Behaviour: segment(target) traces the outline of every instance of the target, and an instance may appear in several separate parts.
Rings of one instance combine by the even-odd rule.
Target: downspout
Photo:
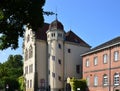
[[[109,53],[109,69],[108,67],[109,75],[109,84],[108,91],[111,91],[111,48],[110,46]]]

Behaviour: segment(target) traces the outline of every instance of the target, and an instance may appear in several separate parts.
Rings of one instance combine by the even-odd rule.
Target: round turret
[[[64,32],[64,29],[63,24],[56,19],[56,20],[52,22],[49,26],[49,30],[60,29],[58,30],[63,30]]]

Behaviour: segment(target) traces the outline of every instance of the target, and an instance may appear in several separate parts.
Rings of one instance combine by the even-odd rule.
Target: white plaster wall
[[[49,62],[50,62],[49,66],[50,72],[50,82],[51,88],[59,88],[57,89],[62,88],[63,88],[63,42],[61,41],[57,41],[56,40],[52,41],[51,43],[49,43],[51,47],[49,48],[51,48],[50,51],[51,52],[50,55],[51,55],[50,58]],[[58,43],[62,44],[61,45],[61,49],[58,48]],[[52,55],[56,56],[55,57],[55,60],[52,60]],[[61,61],[61,64],[58,63],[58,59],[62,60]],[[55,74],[55,77],[52,76],[52,72],[56,73]],[[61,82],[58,78],[59,75],[61,78]]]
[[[80,55],[84,52],[88,50],[89,50],[89,48],[81,46],[77,44],[68,42],[65,42],[64,55],[64,66],[65,64],[64,69],[64,79],[67,79],[65,78],[70,77],[81,78],[82,74],[80,73],[81,74],[76,73],[76,65],[81,65],[82,68],[82,59]],[[71,53],[68,53],[68,49],[72,50],[71,51]]]
[[[46,41],[38,40],[36,42],[36,58],[37,66],[38,80],[38,86],[39,88],[41,83],[40,82],[41,79],[44,79],[46,84],[48,82],[47,78],[48,72],[47,59],[48,58],[47,55],[47,46]]]

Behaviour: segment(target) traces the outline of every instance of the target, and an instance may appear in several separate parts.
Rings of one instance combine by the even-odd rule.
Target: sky
[[[57,13],[57,19],[64,25],[64,29],[66,32],[70,30],[71,30],[87,43],[92,47],[92,48],[110,40],[116,37],[120,36],[120,0],[46,0],[45,6],[43,7],[44,11],[53,11],[51,12]],[[10,49],[10,48],[6,50],[2,51],[0,51],[0,61],[1,63],[5,62],[10,54],[14,55],[19,54],[23,55],[22,50],[22,39],[20,39],[19,42],[19,48],[16,50],[15,51]],[[56,15],[48,16],[44,15],[45,22],[50,23],[56,19]]]

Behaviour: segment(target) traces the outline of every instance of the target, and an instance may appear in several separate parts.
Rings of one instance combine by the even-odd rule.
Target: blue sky
[[[120,0],[46,0],[45,6],[42,8],[47,11],[52,11],[58,14],[58,20],[64,25],[64,29],[66,32],[70,30],[70,29],[86,42],[93,47],[94,47],[105,42],[114,38],[118,36],[120,36]],[[6,61],[9,55],[12,54],[22,54],[22,39],[20,39],[20,46],[16,51],[9,49],[2,51],[0,51],[0,62],[2,62]],[[55,15],[51,16],[44,16],[45,18],[45,22],[51,23],[54,19],[55,21]]]

